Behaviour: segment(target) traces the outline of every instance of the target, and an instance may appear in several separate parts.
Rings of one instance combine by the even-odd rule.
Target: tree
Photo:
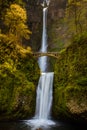
[[[87,27],[86,26],[87,20],[86,22],[87,16],[87,0],[68,0],[68,2],[66,10],[66,17],[69,27],[70,31],[74,34],[80,34],[84,32],[85,30],[86,32]]]
[[[23,5],[24,4],[22,0],[0,0],[0,17],[4,14],[7,8],[13,3],[20,4],[18,5]]]
[[[22,40],[23,38],[28,39],[30,38],[31,31],[29,30],[27,24],[26,26],[27,18],[27,17],[25,9],[24,9],[19,5],[15,4],[11,4],[9,10],[8,8],[4,18],[4,23],[7,28],[7,34],[12,37],[14,37],[16,43],[22,43]]]

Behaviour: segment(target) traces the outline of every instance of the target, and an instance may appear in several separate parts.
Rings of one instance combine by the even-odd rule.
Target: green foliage
[[[4,34],[0,34],[0,114],[1,112],[0,120],[7,119],[5,120],[14,119],[23,119],[23,118],[31,116],[34,112],[35,108],[35,88],[37,84],[40,72],[39,68],[36,61],[31,54],[31,49],[30,47],[26,48],[18,44],[15,44],[14,38],[8,37],[8,36]]]
[[[12,37],[10,36],[14,37],[16,43],[21,43],[22,42],[22,38],[29,39],[29,36],[31,33],[26,24],[27,18],[26,11],[20,6],[16,4],[11,4],[10,8],[8,9],[5,15],[4,22],[4,24],[7,26],[8,32],[7,31],[8,35],[8,36]]]
[[[64,29],[63,31],[64,25],[64,21],[63,23],[64,20],[63,19],[55,22],[52,22],[51,27],[52,28],[48,28],[48,32],[49,40],[48,38],[49,42],[49,50],[52,51],[59,51],[64,48],[64,39],[63,41],[64,33]]]
[[[75,38],[73,38],[73,40],[70,46],[67,47],[66,50],[62,51],[60,57],[57,61],[55,65],[54,74],[55,72],[54,81],[54,93],[53,112],[56,117],[58,117],[60,114],[60,117],[64,116],[71,117],[72,119],[72,114],[75,115],[75,114],[80,116],[79,117],[86,120],[86,118],[87,118],[85,113],[87,112],[87,34],[85,33],[83,33],[83,34],[79,36],[75,36]],[[80,115],[83,113],[84,113],[84,115]]]
[[[86,110],[87,112],[87,87],[85,86],[86,87],[81,87],[77,85],[68,84],[66,87],[62,87],[56,88],[54,95],[54,102],[56,103],[53,103],[54,107],[53,106],[53,111],[56,118],[60,117],[61,118],[62,116],[63,120],[65,118],[66,120],[67,116],[69,118],[74,118],[75,120],[74,115],[77,114],[75,115],[80,115],[80,119],[81,117],[80,113],[81,114],[85,112]],[[84,113],[84,119],[86,119],[86,115]],[[73,117],[72,115],[73,113]]]
[[[3,0],[5,1],[1,0],[0,1],[0,15],[3,19],[4,13],[5,13],[7,8],[9,8],[9,6],[13,3],[15,3],[23,6],[24,4],[22,0]]]
[[[83,0],[78,1],[76,0],[68,0],[68,2],[66,10],[65,20],[67,24],[69,32],[70,33],[74,35],[75,34],[79,34],[79,35],[85,31],[87,30],[87,23],[86,25],[87,21],[86,23],[87,16],[86,18],[87,10],[87,1]]]
[[[37,63],[33,56],[31,54],[32,52],[30,47],[25,47],[22,45],[23,43],[22,41],[30,38],[31,31],[29,30],[27,24],[26,26],[27,20],[27,18],[26,11],[23,6],[22,4],[22,0],[8,0],[10,1],[5,0],[4,2],[1,0],[0,1],[0,10],[4,13],[0,13],[1,19],[0,21],[2,26],[0,30],[0,120],[9,120],[22,119],[26,117],[28,117],[28,118],[33,115],[35,108],[35,95],[36,88],[40,73],[40,71]],[[2,8],[3,5],[3,10]]]

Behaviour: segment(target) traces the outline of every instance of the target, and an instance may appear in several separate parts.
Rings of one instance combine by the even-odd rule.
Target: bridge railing
[[[34,57],[47,56],[51,56],[57,58],[58,58],[59,54],[58,52],[34,52],[32,53]]]

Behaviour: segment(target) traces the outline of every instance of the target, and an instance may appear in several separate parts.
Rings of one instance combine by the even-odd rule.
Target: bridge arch
[[[59,53],[57,52],[33,52],[32,55],[37,58],[40,57],[44,56],[48,56],[52,57],[57,58],[59,57]]]

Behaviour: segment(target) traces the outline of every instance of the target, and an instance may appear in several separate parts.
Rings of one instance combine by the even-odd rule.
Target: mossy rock
[[[59,89],[55,90],[57,92],[53,94],[55,95],[54,97],[54,104],[57,104],[55,105],[54,105],[53,109],[54,115],[56,118],[65,118],[63,119],[67,118],[65,119],[69,118],[77,120],[83,120],[81,119],[86,120],[87,118],[87,88],[85,87],[83,88],[78,86],[68,85],[69,86],[58,88]]]
[[[36,98],[36,89],[38,82],[40,74],[40,70],[36,60],[34,58],[31,53],[32,53],[30,49],[29,48],[25,48],[22,46],[18,44],[12,43],[10,43],[8,38],[7,37],[4,39],[2,38],[0,42],[0,49],[1,47],[0,56],[0,120],[12,120],[28,118],[34,115]]]
[[[66,117],[71,118],[77,120],[82,120],[87,121],[87,85],[87,36],[83,36],[85,35],[78,37],[74,39],[73,40],[71,44],[71,45],[68,46],[65,51],[61,52],[60,58],[57,60],[55,65],[54,72],[55,73],[54,78],[54,93],[53,110],[53,115],[57,118],[59,117],[68,118]]]

